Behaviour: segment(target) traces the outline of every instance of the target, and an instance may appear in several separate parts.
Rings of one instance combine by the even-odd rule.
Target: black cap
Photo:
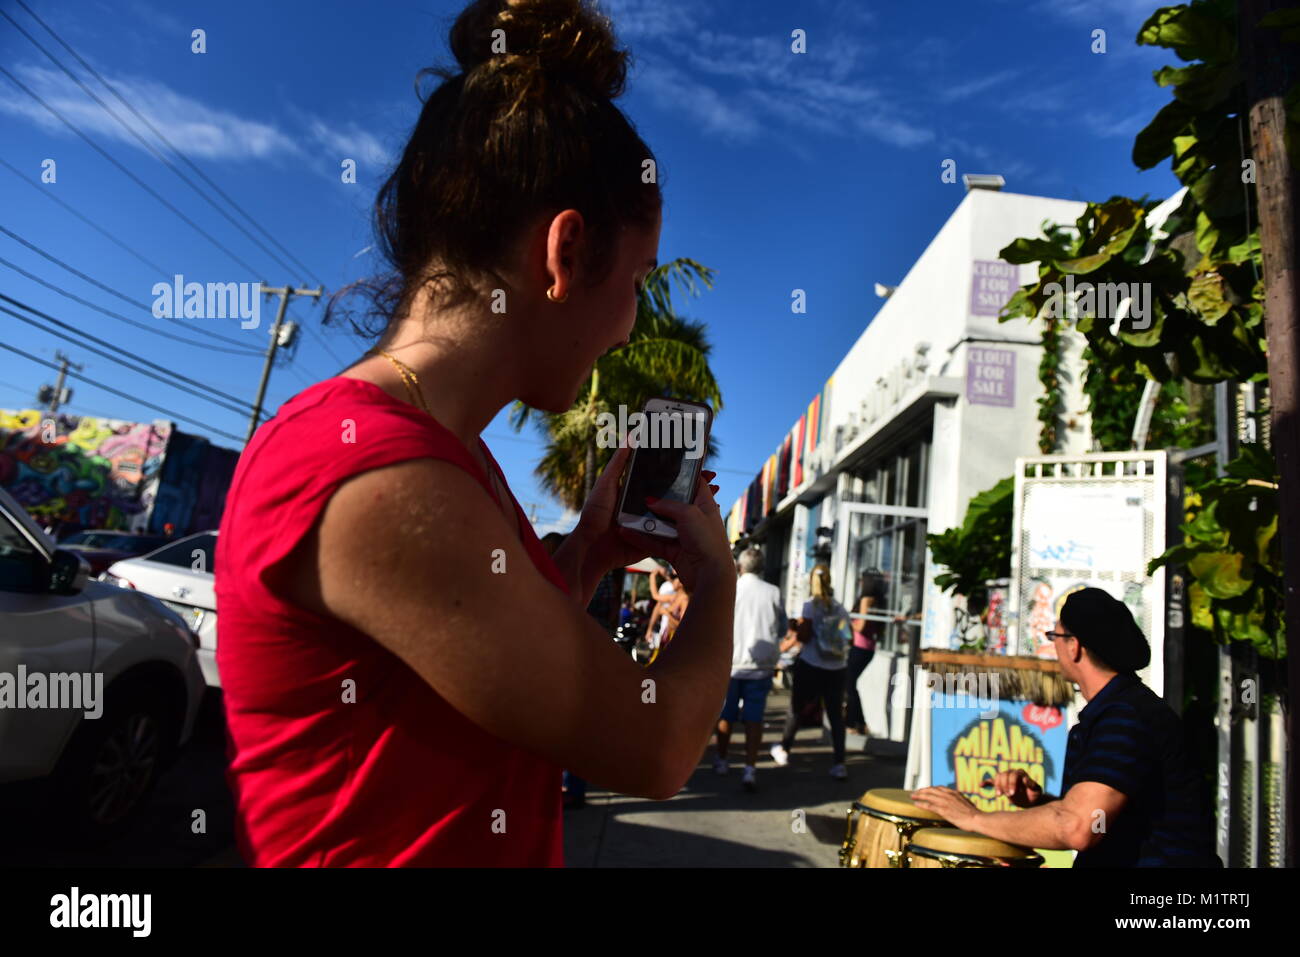
[[[1078,638],[1079,642],[1106,665],[1122,673],[1133,673],[1147,666],[1150,661],[1150,647],[1127,605],[1102,589],[1089,587],[1070,594],[1061,609],[1060,620],[1068,630]]]

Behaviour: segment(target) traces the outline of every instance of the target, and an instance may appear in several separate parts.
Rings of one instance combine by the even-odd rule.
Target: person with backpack
[[[780,651],[785,651],[792,644],[798,644],[799,654],[794,664],[791,703],[786,718],[781,742],[770,749],[773,760],[782,767],[787,764],[801,716],[806,709],[820,706],[830,719],[834,760],[829,774],[838,780],[847,779],[845,764],[844,682],[853,633],[848,612],[834,597],[827,565],[816,565],[811,574],[811,598],[803,607],[796,636],[783,640]]]

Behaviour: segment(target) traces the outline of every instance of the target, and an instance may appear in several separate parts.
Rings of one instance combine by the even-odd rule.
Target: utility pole
[[[251,440],[259,422],[263,403],[274,359],[280,345],[290,345],[297,332],[297,323],[284,323],[284,318],[290,298],[294,296],[305,296],[315,298],[318,302],[323,290],[320,286],[313,290],[288,286],[272,288],[263,283],[261,287],[262,293],[267,296],[280,295],[280,301],[275,322],[272,328],[261,378],[253,406],[246,443]]]
[[[61,364],[55,386],[51,389],[47,386],[41,388],[38,395],[38,400],[47,404],[49,417],[54,417],[57,413],[59,406],[69,400],[71,396],[70,391],[65,395],[64,385],[68,368],[72,368],[79,372],[83,370],[84,366],[71,363],[70,359],[60,351],[56,351],[55,358]]]
[[[1286,95],[1296,81],[1295,46],[1283,43],[1280,29],[1259,26],[1260,19],[1270,13],[1295,7],[1286,0],[1240,0],[1239,42],[1248,95],[1251,154],[1255,162],[1260,236],[1265,288],[1264,318],[1267,333],[1272,446],[1280,476],[1278,529],[1283,553],[1284,618],[1289,626],[1288,640],[1293,646],[1300,628],[1300,392],[1300,316],[1297,309],[1297,231],[1296,176],[1286,139]],[[1287,761],[1286,863],[1294,867],[1298,786],[1294,750]],[[1292,648],[1288,650],[1286,727],[1290,741],[1295,741],[1294,696],[1300,689],[1300,655]]]

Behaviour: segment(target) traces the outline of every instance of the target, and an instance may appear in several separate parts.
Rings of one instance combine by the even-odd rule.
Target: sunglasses
[[[1068,632],[1054,631],[1044,632],[1044,637],[1054,640],[1058,639],[1073,638],[1078,637],[1073,634]]]

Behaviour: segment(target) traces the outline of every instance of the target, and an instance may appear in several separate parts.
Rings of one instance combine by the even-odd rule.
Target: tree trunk
[[[1300,326],[1297,321],[1297,289],[1295,172],[1285,138],[1286,114],[1283,99],[1291,82],[1286,57],[1295,57],[1295,47],[1281,43],[1279,30],[1258,27],[1259,19],[1272,11],[1293,6],[1285,0],[1240,0],[1240,48],[1248,92],[1251,150],[1256,167],[1260,241],[1264,268],[1265,298],[1264,313],[1267,333],[1272,446],[1280,475],[1279,500],[1279,534],[1282,542],[1285,615],[1291,644],[1300,630],[1300,427],[1297,388],[1297,365],[1300,361]],[[1288,751],[1287,862],[1294,867],[1294,829],[1297,810],[1297,772],[1293,749]],[[1290,698],[1300,684],[1295,650],[1288,647],[1287,729],[1289,741],[1294,741],[1294,712]]]

